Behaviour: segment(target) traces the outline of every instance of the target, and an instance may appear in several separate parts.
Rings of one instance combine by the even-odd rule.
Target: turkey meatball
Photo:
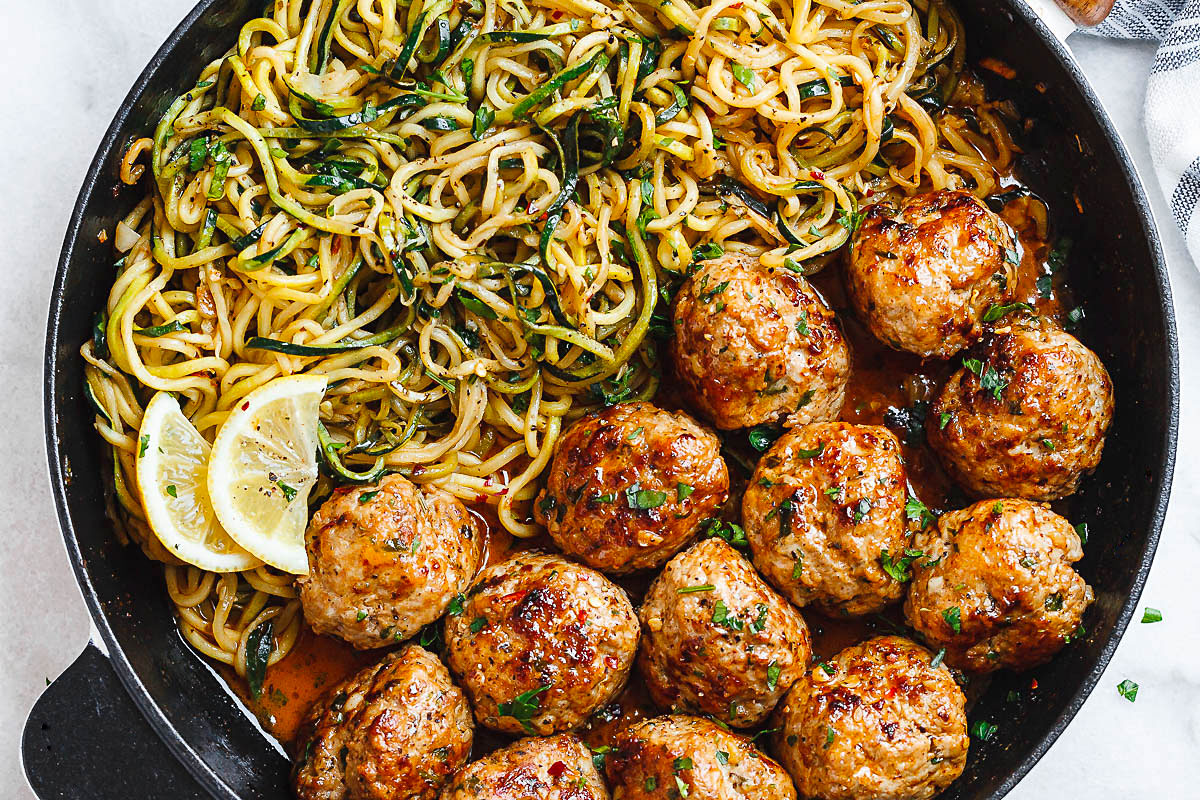
[[[788,603],[777,595],[738,552],[717,537],[699,542],[671,560],[647,592],[639,615],[644,633],[638,662],[652,699],[661,707],[710,715],[726,723],[741,727],[757,725],[769,714],[792,683],[804,673],[810,654],[809,634],[803,617]]]
[[[951,476],[976,496],[1012,496],[1048,502],[1074,493],[1082,477],[1094,470],[1101,458],[1105,436],[1113,415],[1113,386],[1105,367],[1093,352],[1048,320],[1032,317],[998,328],[982,342],[977,358],[965,359],[964,364],[946,383],[926,419],[928,440]]]
[[[593,762],[593,753],[575,735],[567,733],[545,738],[539,737],[524,738],[509,746],[486,755],[458,772],[441,794],[439,800],[609,800],[609,793]]]
[[[637,647],[640,632],[634,609],[624,591],[593,570],[554,555],[525,551],[483,570],[464,603],[462,612],[446,617],[445,632],[447,662],[471,697],[477,721],[488,727],[507,732],[546,735],[576,727],[593,712],[613,699],[625,685]]]
[[[450,775],[469,758],[473,736],[471,716],[465,696],[452,682],[449,672],[435,656],[417,645],[408,645],[344,681],[313,707],[298,738],[299,758],[293,767],[293,786],[299,800],[433,800]]]
[[[558,439],[545,486],[534,509],[558,547],[601,571],[616,574],[660,566],[693,539],[699,528],[728,498],[729,477],[717,437],[686,415],[668,412],[643,402],[616,405],[578,420]]]
[[[708,719],[682,715],[669,715],[640,722],[620,732],[613,750],[606,758],[606,770],[615,800],[660,800],[666,796],[691,800],[796,800],[796,791],[787,774],[780,765],[757,750],[748,738],[724,729]]]
[[[755,566],[782,594],[798,606],[812,605],[831,615],[860,615],[875,612],[901,597],[903,587],[882,568],[881,557],[885,551],[896,557],[908,544],[904,516],[908,489],[897,438],[885,428],[837,422],[801,426],[785,433],[760,460],[742,500],[743,523]]]
[[[756,259],[737,254],[701,263],[697,271],[680,287],[675,300],[673,315],[675,333],[670,345],[673,364],[681,389],[690,403],[719,429],[727,430],[764,423],[782,422],[787,425],[836,419],[842,407],[850,368],[849,348],[832,311],[805,279],[790,272],[765,267]]]
[[[792,776],[801,796],[822,800],[924,800],[938,794],[963,772],[968,749],[965,697],[945,665],[933,666],[934,654],[902,637],[882,636],[845,649],[798,680],[781,706],[773,739],[776,754]]]
[[[1046,506],[1019,499],[987,500],[942,516],[935,527],[919,533],[913,545],[925,555],[913,562],[913,578],[904,609],[906,620],[934,648],[946,648],[946,663],[979,673],[1005,667],[1019,671],[1047,662],[1078,629],[1084,613],[1094,598],[1092,589],[1071,565],[1082,557],[1082,544],[1074,527]]]
[[[425,625],[441,617],[454,596],[466,590],[478,568],[483,550],[480,530],[464,506],[448,492],[434,486],[418,486],[399,475],[388,475],[377,485],[336,492],[313,516],[305,536],[310,572],[296,578],[305,617],[316,633],[336,635],[360,649],[387,646],[411,637]]]
[[[1005,222],[970,193],[958,190],[943,190],[906,198],[899,203],[882,202],[869,207],[853,240],[845,273],[848,292],[858,313],[876,337],[892,347],[926,357],[947,358],[968,345],[981,333],[981,317],[991,305],[1010,301],[1020,261],[1014,236]]]

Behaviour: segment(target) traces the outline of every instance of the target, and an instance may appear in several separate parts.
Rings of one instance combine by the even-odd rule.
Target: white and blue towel
[[[1144,109],[1145,124],[1157,177],[1167,197],[1172,214],[1183,233],[1194,263],[1200,267],[1200,0],[1118,0],[1113,11],[1102,24],[1086,31],[1094,35],[1131,39],[1157,40],[1159,45],[1147,86]]]

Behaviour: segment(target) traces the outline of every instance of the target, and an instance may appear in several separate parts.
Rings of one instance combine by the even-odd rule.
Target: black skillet
[[[24,730],[23,757],[29,780],[41,798],[287,798],[287,763],[214,673],[180,638],[162,583],[161,569],[136,548],[118,546],[106,519],[103,453],[82,390],[80,347],[111,283],[112,246],[98,241],[136,201],[142,189],[124,189],[117,178],[120,157],[130,141],[149,132],[166,107],[204,66],[231,45],[242,23],[262,9],[262,0],[203,0],[168,39],[141,75],[107,132],[83,184],[69,225],[57,273],[48,326],[45,406],[48,456],[59,516],[73,568],[95,624],[93,642],[36,703]],[[1080,337],[1107,363],[1116,389],[1116,417],[1099,470],[1065,506],[1071,521],[1087,521],[1092,533],[1080,568],[1098,597],[1085,620],[1088,634],[1034,674],[999,676],[971,714],[1000,724],[999,733],[988,743],[973,741],[965,774],[941,796],[947,800],[1001,798],[1019,781],[1062,732],[1097,682],[1131,617],[1146,578],[1165,513],[1173,468],[1178,411],[1178,357],[1168,279],[1149,209],[1127,153],[1071,56],[1020,0],[971,0],[962,7],[971,60],[989,55],[1012,65],[1019,77],[992,88],[1013,99],[1036,124],[1026,137],[1020,175],[1050,203],[1057,230],[1074,238],[1069,282],[1086,312]],[[1020,703],[1006,701],[1010,689],[1022,690]]]

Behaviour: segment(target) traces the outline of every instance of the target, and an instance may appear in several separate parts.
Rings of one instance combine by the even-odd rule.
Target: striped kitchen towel
[[[1159,45],[1147,86],[1144,108],[1144,119],[1156,174],[1168,200],[1172,214],[1183,233],[1194,263],[1200,267],[1200,0],[1117,0],[1114,10],[1102,24],[1086,31],[1094,35],[1124,38],[1157,40]]]

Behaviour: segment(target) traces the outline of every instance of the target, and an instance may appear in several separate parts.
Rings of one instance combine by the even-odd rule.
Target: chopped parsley
[[[757,633],[765,629],[768,612],[768,606],[763,603],[757,603],[756,608],[758,614],[755,620],[750,623],[751,630]]]
[[[140,436],[140,444],[138,454],[139,457],[144,457],[148,447],[150,438],[148,434]]]
[[[778,430],[767,426],[759,425],[750,429],[748,433],[748,440],[751,447],[760,452],[766,451],[781,434]]]
[[[1123,698],[1127,699],[1131,703],[1136,701],[1139,688],[1138,684],[1128,679],[1124,679],[1117,687],[1118,692]]]
[[[544,685],[538,688],[526,691],[518,695],[512,700],[498,704],[498,713],[502,716],[512,717],[518,721],[527,733],[532,734],[536,732],[531,724],[532,716],[540,707],[540,699],[539,695],[549,690],[550,685]]]
[[[358,497],[359,504],[366,504],[375,498],[381,490],[376,489],[371,491],[361,493]]]
[[[774,691],[776,687],[778,680],[782,670],[774,660],[768,665],[767,672],[767,682],[766,684],[768,691]]]
[[[1141,621],[1142,624],[1156,623],[1162,621],[1163,617],[1162,612],[1155,608],[1146,607],[1144,611]]]
[[[961,621],[961,611],[959,607],[953,606],[942,611],[942,616],[945,621],[956,634],[961,633],[962,628]]]
[[[1033,307],[1026,303],[1022,302],[1017,302],[1009,304],[992,304],[985,312],[982,320],[986,323],[994,322],[1015,311],[1033,311]]]
[[[716,587],[711,584],[702,584],[692,586],[680,587],[676,590],[678,594],[688,594],[692,593],[713,591]]]
[[[744,622],[736,616],[729,614],[730,610],[723,601],[717,599],[712,616],[712,622],[730,629],[739,631],[743,629]]]
[[[297,495],[297,490],[289,485],[282,482],[277,482],[277,484],[284,496],[286,501],[290,503]]]
[[[173,498],[178,498],[177,488],[174,484],[170,484],[166,486],[166,493]]]
[[[452,598],[447,608],[447,613],[452,616],[460,615],[464,609],[465,594],[459,593]]]
[[[797,448],[795,453],[797,458],[804,459],[809,459],[814,458],[822,454],[826,444],[822,441],[817,447],[813,449]]]
[[[983,742],[989,741],[994,735],[998,729],[998,725],[989,722],[985,720],[978,720],[970,726],[970,734],[977,739]]]
[[[941,665],[944,659],[946,652],[946,648],[943,647],[935,654],[930,663],[931,667],[935,669]]]
[[[665,503],[667,496],[665,492],[649,489],[643,489],[636,483],[625,490],[626,500],[630,508],[641,510],[647,510],[657,508]]]
[[[895,559],[889,554],[888,549],[884,548],[881,554],[880,561],[885,572],[895,580],[899,582],[908,582],[912,577],[910,567],[915,560],[925,555],[921,549],[906,548],[900,558]]]
[[[938,518],[922,501],[910,494],[906,502],[905,509],[905,513],[908,520],[919,523],[922,530],[926,528]]]
[[[718,537],[735,547],[746,547],[748,543],[744,529],[740,525],[718,519],[712,519],[708,521],[707,526],[703,534],[704,538]]]
[[[479,633],[487,624],[487,620],[483,617],[477,617],[472,620],[469,627],[472,634]]]
[[[718,763],[722,765],[727,765],[729,758],[729,754],[724,751],[719,750],[715,752],[715,757]]]
[[[755,90],[756,82],[755,73],[750,69],[738,63],[734,63],[731,68],[734,78],[745,87],[752,92]]]
[[[1079,537],[1082,544],[1086,544],[1088,540],[1088,526],[1085,521],[1074,526],[1076,532]]]
[[[680,502],[686,501],[688,497],[690,497],[694,491],[692,486],[688,484],[680,482],[678,483],[676,488],[677,498]]]
[[[836,739],[837,733],[831,726],[826,726],[827,728],[825,741],[823,749],[828,749]]]

